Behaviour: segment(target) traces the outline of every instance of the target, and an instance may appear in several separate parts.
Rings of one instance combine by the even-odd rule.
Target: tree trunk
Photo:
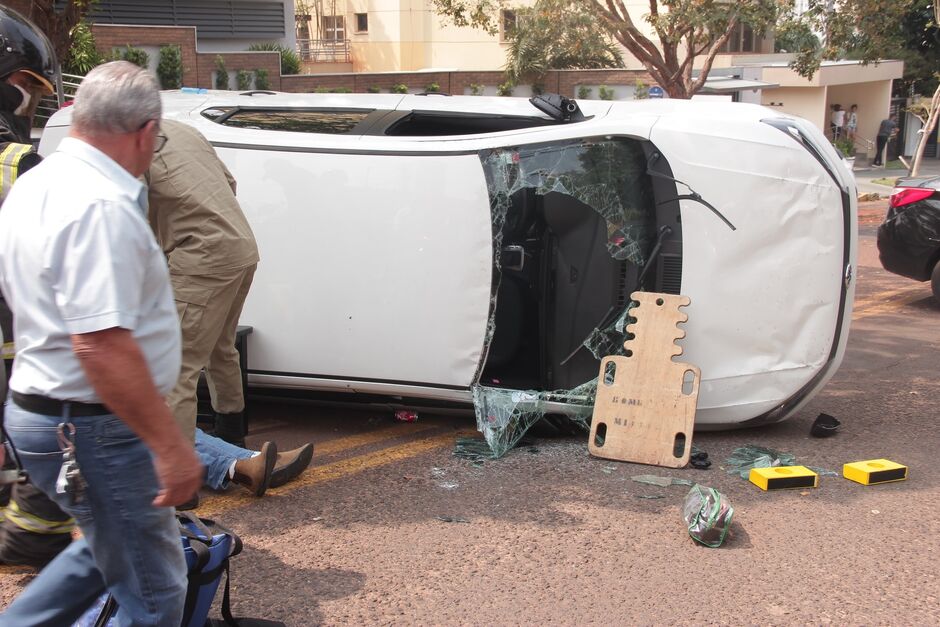
[[[914,177],[918,176],[919,170],[927,143],[937,124],[938,117],[940,117],[940,87],[939,85],[932,99],[927,119],[922,130],[922,134],[917,146],[911,168],[910,176]]]

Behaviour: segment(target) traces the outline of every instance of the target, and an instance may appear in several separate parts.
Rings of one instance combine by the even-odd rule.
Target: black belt
[[[39,395],[29,394],[23,394],[13,391],[12,399],[16,405],[25,410],[38,414],[49,416],[63,416],[67,410],[69,416],[82,417],[105,415],[113,413],[103,404],[86,403],[74,401],[63,401]]]

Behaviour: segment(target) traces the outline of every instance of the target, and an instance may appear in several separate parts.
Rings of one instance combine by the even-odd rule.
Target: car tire
[[[931,286],[934,297],[940,302],[940,260],[935,265],[931,277]]]

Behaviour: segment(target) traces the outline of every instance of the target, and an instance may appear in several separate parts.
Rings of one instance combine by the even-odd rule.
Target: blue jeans
[[[6,404],[5,427],[34,485],[75,518],[84,535],[61,553],[38,575],[0,617],[0,626],[72,625],[106,589],[112,593],[120,606],[116,622],[121,626],[175,626],[181,623],[186,591],[187,569],[173,508],[157,508],[151,504],[159,489],[149,448],[115,415],[82,417],[48,416],[27,412],[11,401]],[[87,484],[83,500],[73,506],[67,494],[56,494],[55,485],[63,457],[57,438],[57,425],[69,421],[76,427],[75,442],[76,458]]]
[[[224,489],[229,485],[228,472],[233,462],[239,460],[252,458],[254,452],[231,444],[222,439],[211,436],[197,428],[195,432],[195,446],[196,452],[206,469],[205,484],[214,489]]]

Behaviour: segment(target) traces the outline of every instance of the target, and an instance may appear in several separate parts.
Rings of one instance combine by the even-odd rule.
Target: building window
[[[739,22],[734,27],[729,38],[720,51],[722,53],[751,53],[759,50],[762,37],[756,35],[750,26]]]
[[[505,42],[512,38],[512,36],[517,26],[517,13],[515,10],[505,9],[501,11],[500,21],[501,25],[500,41]]]
[[[360,33],[364,33],[368,32],[368,13],[355,13],[356,28],[356,32]]]
[[[345,16],[323,16],[322,21],[322,27],[323,39],[329,41],[342,41],[346,39],[345,34]]]

